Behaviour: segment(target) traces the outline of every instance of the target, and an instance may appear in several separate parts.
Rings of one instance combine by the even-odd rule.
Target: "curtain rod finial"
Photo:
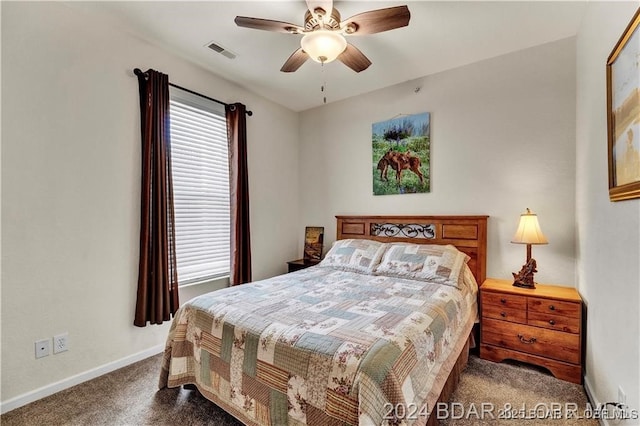
[[[134,72],[135,75],[139,77],[143,77],[146,79],[148,78],[148,74],[147,73],[142,71],[142,70],[138,68],[134,68],[133,72]]]

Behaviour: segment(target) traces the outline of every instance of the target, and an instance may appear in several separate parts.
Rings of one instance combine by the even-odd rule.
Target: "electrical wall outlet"
[[[53,337],[53,350],[54,354],[57,354],[68,350],[68,332],[67,332],[60,334]]]
[[[42,339],[44,340],[39,340],[35,342],[35,358],[41,358],[50,355],[50,339]]]

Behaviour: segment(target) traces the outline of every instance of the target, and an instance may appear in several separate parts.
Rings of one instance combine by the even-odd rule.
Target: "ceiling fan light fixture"
[[[347,47],[347,43],[342,34],[336,31],[326,30],[317,30],[312,32],[305,34],[301,40],[301,48],[315,61],[321,63],[327,63],[336,59]]]

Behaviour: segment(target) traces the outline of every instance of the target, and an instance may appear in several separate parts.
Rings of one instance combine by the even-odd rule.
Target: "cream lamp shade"
[[[301,41],[301,48],[315,61],[321,63],[327,63],[336,59],[347,47],[347,43],[344,37],[339,32],[328,30],[318,30],[305,34]]]
[[[537,216],[534,212],[533,214],[528,207],[526,213],[521,214],[519,224],[515,234],[511,241],[512,243],[527,244],[548,244],[548,241],[542,232],[538,220]]]

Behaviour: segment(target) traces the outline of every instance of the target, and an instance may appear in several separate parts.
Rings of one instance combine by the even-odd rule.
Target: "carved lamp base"
[[[511,285],[518,287],[524,288],[535,289],[535,283],[533,282],[530,283],[521,281],[515,280],[513,284]]]
[[[531,258],[528,261],[516,275],[516,273],[512,273],[514,280],[513,286],[533,289],[535,288],[534,277],[534,273],[537,272],[537,265],[535,259]]]

